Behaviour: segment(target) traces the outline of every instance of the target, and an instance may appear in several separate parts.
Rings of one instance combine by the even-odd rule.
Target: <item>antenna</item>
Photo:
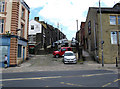
[[[59,29],[59,21],[57,24],[57,28]]]

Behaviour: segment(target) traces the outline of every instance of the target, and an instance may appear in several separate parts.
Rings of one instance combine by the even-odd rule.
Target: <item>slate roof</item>
[[[114,5],[113,8],[107,8],[101,7],[101,13],[111,13],[120,14],[120,3],[118,3]],[[91,7],[88,9],[96,9],[98,14],[99,12],[100,14],[99,7]]]

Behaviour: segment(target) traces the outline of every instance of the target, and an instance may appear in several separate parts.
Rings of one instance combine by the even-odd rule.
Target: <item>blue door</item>
[[[24,62],[25,54],[25,47],[23,47],[23,60]]]

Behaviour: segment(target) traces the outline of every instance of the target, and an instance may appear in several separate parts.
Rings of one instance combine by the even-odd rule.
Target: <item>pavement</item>
[[[62,59],[64,58],[57,58],[59,59],[53,58],[53,55],[52,54],[42,55],[32,55],[30,59],[30,60],[27,61],[23,63],[18,66],[14,67],[10,67],[6,69],[2,68],[0,68],[0,71],[3,73],[21,72],[27,72],[42,71],[63,71],[78,70],[99,70],[97,69],[106,70],[111,70],[116,72],[120,72],[118,70],[120,69],[116,67],[116,64],[105,64],[103,68],[102,65],[103,64],[100,64],[92,60],[91,59],[91,58],[88,52],[84,51],[83,50],[83,54],[86,59],[87,57],[87,61],[84,61],[82,64],[78,62],[77,64],[66,64],[62,63]]]

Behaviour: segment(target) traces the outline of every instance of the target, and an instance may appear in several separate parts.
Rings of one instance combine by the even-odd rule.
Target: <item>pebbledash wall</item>
[[[0,13],[0,20],[3,22],[0,22],[0,25],[2,29],[0,29],[0,55],[1,53],[0,59],[0,63],[2,63],[4,59],[4,55],[7,55],[8,57],[8,65],[11,66],[15,66],[19,64],[25,60],[28,56],[28,33],[29,21],[29,17],[30,9],[28,5],[23,1],[25,0],[2,0],[2,6],[3,4],[5,8],[2,8],[5,10],[1,10]]]

